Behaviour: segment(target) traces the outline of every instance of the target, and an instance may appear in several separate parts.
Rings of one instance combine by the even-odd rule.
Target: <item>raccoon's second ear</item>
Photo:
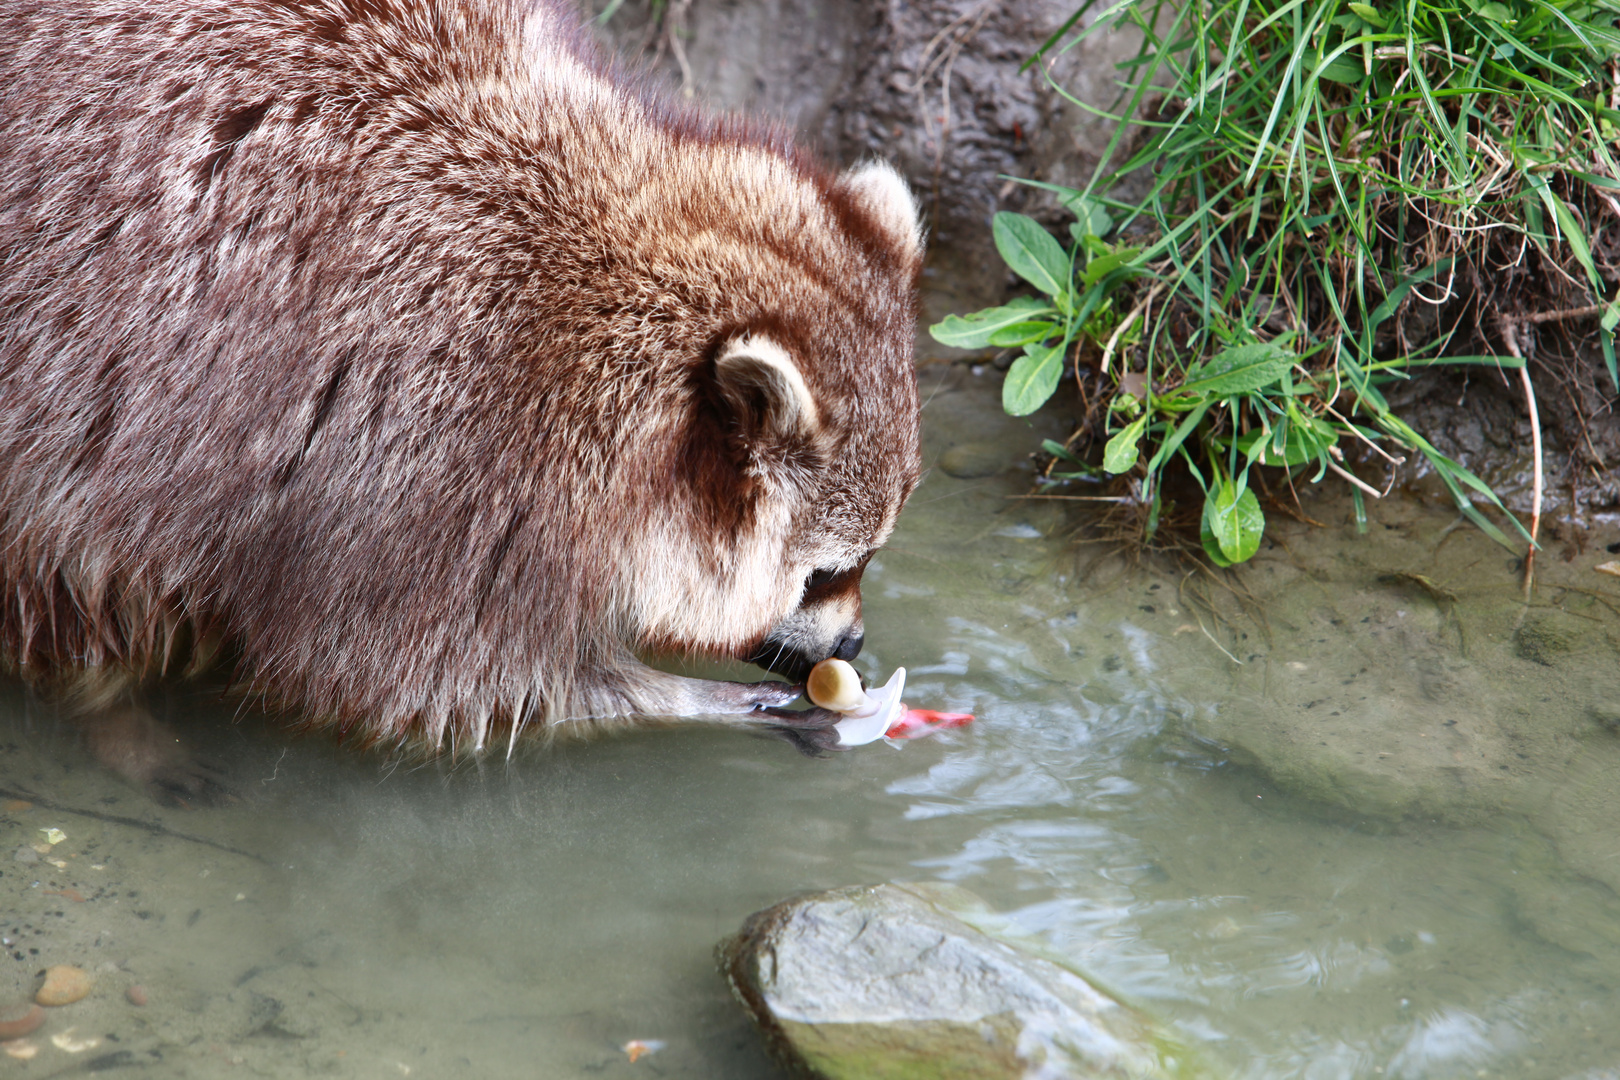
[[[837,187],[848,193],[865,209],[898,241],[920,254],[922,250],[922,232],[916,204],[906,182],[892,166],[882,161],[872,161],[851,167],[838,178]]]
[[[745,433],[752,437],[768,436],[809,438],[820,432],[822,424],[819,408],[797,365],[785,349],[765,335],[754,334],[735,339],[723,347],[715,362],[715,378],[718,389]]]

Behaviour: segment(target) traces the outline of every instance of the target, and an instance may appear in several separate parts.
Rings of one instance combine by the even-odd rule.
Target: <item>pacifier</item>
[[[858,674],[848,662],[834,657],[819,662],[810,672],[806,685],[806,693],[812,703],[822,708],[842,714],[843,718],[833,725],[839,736],[839,746],[856,746],[872,742],[885,736],[906,709],[900,698],[905,684],[906,671],[903,667],[895,669],[888,682],[874,691],[862,688]]]

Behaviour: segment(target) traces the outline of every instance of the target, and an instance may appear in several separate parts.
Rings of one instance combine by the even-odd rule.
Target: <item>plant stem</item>
[[[1532,515],[1529,532],[1531,542],[1525,557],[1523,592],[1525,600],[1529,602],[1533,587],[1534,559],[1536,551],[1543,497],[1543,449],[1536,398],[1527,362],[1519,371],[1526,399],[1532,433],[1533,471]],[[1518,359],[1523,359],[1517,339],[1517,320],[1502,314],[1499,318],[1500,330],[1510,355]]]

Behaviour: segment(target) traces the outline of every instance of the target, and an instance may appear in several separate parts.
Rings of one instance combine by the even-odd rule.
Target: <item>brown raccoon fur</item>
[[[918,478],[918,405],[911,353],[921,233],[904,182],[882,164],[828,175],[771,129],[707,118],[642,88],[597,58],[555,0],[0,0],[0,661],[38,686],[141,681],[226,644],[252,693],[364,738],[481,748],[530,724],[585,718],[735,714],[792,700],[791,688],[676,678],[635,659],[649,649],[754,659],[797,679],[815,660],[860,648],[859,576]]]

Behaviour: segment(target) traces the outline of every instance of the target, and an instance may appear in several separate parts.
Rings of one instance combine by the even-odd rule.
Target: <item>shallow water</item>
[[[1218,1067],[1237,1077],[1620,1077],[1620,923],[1620,840],[1613,837],[1607,777],[1620,777],[1615,616],[1584,554],[1561,570],[1599,595],[1547,588],[1526,633],[1509,558],[1417,493],[1376,520],[1373,537],[1280,524],[1248,581],[1250,605],[1206,580],[1076,556],[1060,504],[1017,500],[1030,476],[1016,457],[1062,426],[1000,417],[993,375],[927,370],[928,459],[962,443],[985,443],[1011,463],[1000,475],[963,480],[932,470],[867,579],[868,675],[907,665],[911,704],[977,713],[974,726],[891,749],[880,744],[816,761],[775,740],[697,726],[558,745],[480,768],[404,768],[242,719],[210,699],[175,696],[170,713],[235,776],[245,802],[213,812],[161,811],[93,766],[16,692],[0,701],[0,787],[34,801],[0,810],[0,938],[0,1003],[23,998],[46,963],[76,963],[96,973],[97,992],[51,1017],[22,1076],[93,1063],[163,1076],[772,1077],[776,1074],[714,969],[710,949],[748,914],[793,893],[869,881],[944,879],[978,892],[1022,933],[1176,1029]],[[56,827],[68,835],[43,862],[18,864],[11,854]],[[48,1039],[68,1028],[100,1044],[72,1054]],[[664,1044],[634,1063],[622,1047],[632,1038]],[[1446,602],[1392,571],[1445,583]],[[138,981],[151,1003],[133,1008],[122,991]],[[163,825],[157,835],[118,817]]]

